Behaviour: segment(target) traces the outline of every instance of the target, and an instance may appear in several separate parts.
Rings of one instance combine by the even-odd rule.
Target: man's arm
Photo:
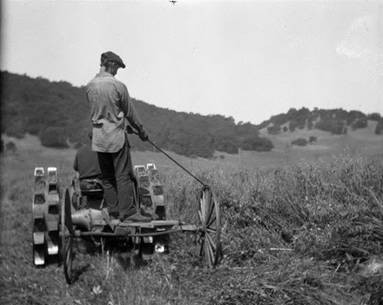
[[[147,138],[147,136],[142,124],[138,116],[131,99],[129,95],[128,91],[125,85],[121,84],[121,107],[124,113],[126,118],[128,121],[132,126],[134,128],[138,131],[142,140],[146,140],[142,138]]]

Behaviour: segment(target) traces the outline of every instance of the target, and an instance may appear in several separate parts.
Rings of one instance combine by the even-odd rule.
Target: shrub
[[[311,144],[317,142],[317,137],[315,136],[310,136],[309,139],[309,143]]]
[[[238,152],[238,148],[237,144],[229,141],[223,141],[216,145],[216,150],[226,152],[230,154],[237,154]]]
[[[308,143],[309,142],[305,139],[303,138],[299,138],[297,139],[292,141],[291,144],[293,145],[302,146],[306,146]]]
[[[376,126],[375,133],[375,134],[379,135],[383,134],[383,119],[380,119],[377,124]]]
[[[59,127],[48,127],[41,133],[40,138],[42,145],[48,147],[63,148],[68,147],[68,145],[66,141],[67,137],[66,137],[64,129]]]
[[[261,151],[259,152],[265,151],[269,151],[274,147],[272,143],[269,139],[260,137],[254,137],[256,138],[251,138],[244,140],[241,146],[242,150]]]
[[[7,144],[6,142],[5,149],[6,151],[11,153],[15,153],[17,150],[17,148],[14,142],[10,141]]]

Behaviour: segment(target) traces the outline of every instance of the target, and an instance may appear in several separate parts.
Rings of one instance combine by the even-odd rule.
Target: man
[[[92,134],[90,132],[88,135],[90,141],[85,144],[77,151],[74,162],[73,167],[78,174],[79,185],[82,192],[86,192],[98,190],[103,188],[101,180],[102,176],[101,171],[99,167],[97,153],[91,150],[91,146],[90,143],[92,138]],[[85,206],[92,208],[99,208],[102,203],[99,193],[94,193],[90,192],[92,193],[87,193],[87,196],[83,196],[80,203],[78,193],[74,193],[72,199],[73,202]],[[111,209],[112,215],[117,213],[117,207],[114,207],[114,210]]]
[[[73,167],[76,172],[78,172],[80,182],[86,179],[101,179],[101,171],[99,166],[98,161],[97,153],[91,150],[90,143],[86,143],[76,153],[74,162]],[[90,132],[89,137],[91,141],[92,136]]]
[[[92,133],[92,150],[97,152],[98,161],[102,174],[102,178],[104,189],[104,198],[108,207],[113,207],[118,203],[119,216],[121,220],[134,221],[150,221],[150,218],[142,215],[136,211],[136,196],[134,196],[135,188],[133,183],[134,177],[129,145],[126,133],[126,120],[137,130],[141,140],[146,141],[148,137],[137,115],[127,89],[125,85],[114,78],[119,68],[125,68],[125,65],[120,57],[109,50],[101,55],[101,67],[100,71],[88,84],[86,90],[87,98],[90,104],[91,112],[91,120],[93,128]]]

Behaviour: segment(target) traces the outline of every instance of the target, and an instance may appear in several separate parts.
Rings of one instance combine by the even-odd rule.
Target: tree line
[[[270,119],[263,122],[259,125],[259,128],[267,128],[268,134],[278,134],[282,132],[290,131],[292,132],[298,129],[302,129],[306,128],[310,130],[314,128],[332,133],[333,134],[345,134],[349,129],[354,130],[367,127],[368,123],[368,120],[376,121],[375,134],[383,134],[383,119],[379,113],[366,114],[360,111],[355,110],[347,111],[343,109],[321,109],[315,108],[311,111],[307,108],[304,107],[300,109],[291,108],[288,112],[272,116]]]

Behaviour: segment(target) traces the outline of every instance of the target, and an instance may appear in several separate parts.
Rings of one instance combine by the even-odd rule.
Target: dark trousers
[[[133,171],[132,163],[128,141],[126,140],[124,145],[117,153],[111,153],[97,152],[99,164],[102,174],[102,178],[104,190],[104,198],[110,213],[111,212],[118,212],[120,216],[130,215],[135,213],[136,209],[133,194],[135,178]]]

